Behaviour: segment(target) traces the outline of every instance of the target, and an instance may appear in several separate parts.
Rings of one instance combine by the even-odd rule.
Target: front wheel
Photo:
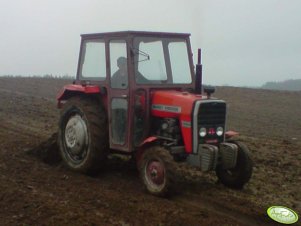
[[[249,181],[252,175],[253,162],[252,162],[250,153],[246,145],[240,142],[236,141],[229,141],[229,143],[233,143],[237,145],[238,147],[238,151],[237,162],[235,167],[231,169],[223,169],[221,165],[217,166],[216,170],[216,174],[219,180],[225,185],[231,188],[238,189],[242,189],[245,184]]]
[[[174,170],[173,169],[174,161],[172,157],[167,150],[163,148],[158,146],[154,146],[144,151],[142,158],[141,164],[139,164],[139,169],[141,178],[148,192],[156,196],[165,196],[169,194],[171,190],[172,186],[173,179],[173,174]]]

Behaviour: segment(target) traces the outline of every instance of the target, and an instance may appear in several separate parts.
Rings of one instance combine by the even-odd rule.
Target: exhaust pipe
[[[201,49],[198,49],[198,60],[196,66],[195,84],[195,93],[200,94],[202,93],[202,72],[201,55]]]

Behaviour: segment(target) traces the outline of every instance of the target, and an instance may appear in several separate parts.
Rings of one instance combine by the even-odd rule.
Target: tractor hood
[[[187,153],[192,153],[193,147],[193,140],[194,142],[194,149],[197,150],[197,141],[198,137],[197,128],[197,121],[198,113],[199,107],[202,101],[205,103],[215,102],[218,103],[224,103],[224,101],[214,98],[210,98],[210,99],[206,96],[173,90],[158,90],[152,92],[151,101],[151,112],[152,116],[163,118],[174,118],[178,120]],[[226,116],[222,112],[222,117]],[[191,138],[193,133],[194,139]]]
[[[195,101],[207,99],[207,96],[205,96],[197,94],[193,94],[188,92],[184,92],[172,90],[167,90],[163,91],[159,90],[161,91],[153,91],[152,96],[151,111],[153,116],[162,117],[175,117],[180,118],[183,120],[190,120],[191,114]]]

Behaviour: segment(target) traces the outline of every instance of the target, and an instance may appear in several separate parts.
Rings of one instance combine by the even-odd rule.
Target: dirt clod
[[[42,160],[44,162],[48,164],[54,165],[60,163],[61,161],[61,157],[59,153],[59,148],[57,142],[57,138],[58,134],[57,133],[53,133],[50,137],[50,138],[44,141],[38,145],[38,146],[28,150],[26,152],[31,155],[35,156]]]

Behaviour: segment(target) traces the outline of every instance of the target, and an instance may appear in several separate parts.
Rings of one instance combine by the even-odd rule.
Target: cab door
[[[108,45],[109,47],[109,60],[110,64],[109,71],[110,76],[109,89],[109,104],[108,102],[109,110],[109,118],[110,144],[110,148],[119,150],[128,151],[129,149],[129,141],[128,137],[129,129],[129,88],[130,84],[129,80],[128,53],[126,40],[118,39],[114,39],[109,41]]]

